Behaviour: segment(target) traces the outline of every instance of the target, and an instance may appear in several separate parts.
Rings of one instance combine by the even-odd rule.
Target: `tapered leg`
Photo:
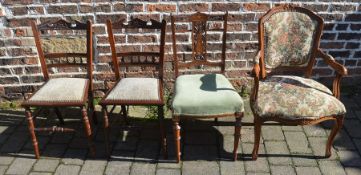
[[[87,114],[87,110],[85,106],[83,106],[81,110],[82,110],[82,115],[84,126],[85,131],[88,141],[89,148],[92,155],[93,156],[95,156],[95,149],[92,139],[92,133],[89,121]]]
[[[104,128],[105,144],[106,152],[108,156],[110,156],[110,152],[109,139],[109,126],[108,113],[106,107],[107,106],[102,106],[102,108],[104,119]]]
[[[258,154],[259,145],[260,141],[261,130],[261,126],[262,122],[255,116],[254,123],[254,147],[252,155],[252,159],[255,160],[257,160]]]
[[[25,110],[27,121],[28,119],[28,127],[30,134],[34,149],[35,157],[37,159],[39,159],[40,155],[39,150],[37,139],[36,137],[34,124],[32,116],[30,109],[31,108],[26,108],[26,112]]]
[[[344,118],[344,116],[340,116],[336,117],[335,123],[333,127],[327,142],[325,154],[325,157],[330,157],[331,155],[331,149],[334,139],[336,135],[341,129],[343,124]]]
[[[164,125],[164,114],[163,105],[159,106],[158,107],[158,116],[160,128],[161,142],[163,154],[164,159],[167,159],[168,156],[167,151],[167,146],[166,133]]]
[[[55,107],[55,112],[59,120],[61,125],[62,125],[66,124],[64,123],[64,119],[63,118],[60,110],[58,109],[60,108]]]
[[[92,115],[93,122],[96,126],[98,123],[98,122],[95,109],[94,97],[92,92],[90,92],[89,95],[88,103],[90,110],[90,111]]]
[[[241,135],[241,122],[243,115],[243,113],[239,114],[236,114],[235,130],[234,137],[234,147],[233,151],[234,161],[238,160],[237,159],[237,152],[240,139]]]
[[[173,118],[173,129],[175,142],[176,152],[176,162],[179,163],[180,161],[181,152],[180,139],[181,139],[180,136],[180,129],[181,129],[179,125],[179,119],[177,118]]]

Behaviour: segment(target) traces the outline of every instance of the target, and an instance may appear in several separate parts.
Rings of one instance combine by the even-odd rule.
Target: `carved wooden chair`
[[[176,161],[179,162],[181,156],[180,133],[180,128],[179,123],[181,119],[202,119],[234,116],[236,120],[235,126],[234,147],[234,160],[237,160],[237,149],[240,138],[241,121],[244,109],[243,101],[232,85],[224,75],[225,69],[227,20],[228,12],[224,15],[208,15],[201,13],[197,13],[190,16],[171,16],[171,21],[173,45],[174,65],[176,79],[175,84],[174,96],[172,103],[173,126],[176,150]],[[178,61],[176,37],[176,23],[180,21],[191,23],[191,30],[185,29],[177,29],[177,33],[191,32],[192,44],[192,54],[190,60]],[[221,54],[221,58],[216,58],[217,61],[208,61],[207,46],[208,31],[213,32],[217,32],[222,35]],[[220,73],[196,74],[188,74],[180,75],[182,68],[184,73],[191,68],[202,67],[204,66],[215,67],[220,67]],[[210,28],[209,22],[219,22],[222,27]]]
[[[90,150],[92,155],[95,155],[95,149],[92,140],[92,132],[88,118],[87,105],[94,111],[93,97],[92,74],[92,25],[91,21],[84,23],[79,22],[71,23],[64,20],[60,20],[55,22],[48,22],[37,25],[33,20],[31,23],[36,45],[38,51],[41,67],[45,82],[34,94],[23,102],[22,105],[25,109],[26,117],[28,121],[28,125],[35,152],[35,157],[39,158],[40,154],[37,139],[35,132],[47,131],[48,132],[68,132],[75,131],[74,129],[55,126],[44,128],[35,128],[35,121],[36,115],[32,115],[32,108],[36,106],[36,109],[51,108],[55,108],[55,112],[61,124],[64,124],[64,120],[58,107],[78,107],[81,109],[85,132],[88,139]],[[46,53],[43,49],[44,45],[41,33],[48,34],[53,32],[57,32],[61,34],[63,32],[81,32],[86,33],[86,53],[62,53],[58,52],[50,53]],[[56,68],[60,69],[65,68],[72,68],[77,67],[87,70],[86,74],[86,78],[56,78],[56,75],[51,76],[48,70]],[[50,38],[56,38],[56,36],[47,36]],[[96,122],[96,117],[93,115],[94,122]]]
[[[261,130],[261,126],[264,122],[271,121],[292,125],[313,125],[328,120],[333,120],[336,122],[327,141],[325,157],[331,156],[331,147],[336,134],[341,129],[346,111],[344,105],[339,101],[340,93],[340,83],[341,77],[347,74],[347,69],[336,61],[332,56],[325,53],[319,48],[320,39],[323,27],[323,19],[311,11],[305,8],[287,5],[280,5],[270,10],[263,16],[259,19],[259,51],[255,59],[255,64],[253,69],[254,77],[254,87],[252,92],[250,101],[252,110],[254,115],[255,131],[255,142],[252,156],[255,161],[257,159]],[[316,57],[321,57],[323,61],[335,70],[336,76],[333,82],[333,91],[329,90],[327,87],[310,78]],[[297,72],[304,73],[305,77],[285,75],[281,72]]]
[[[113,88],[108,91],[99,103],[101,105],[104,116],[104,125],[106,149],[108,155],[110,154],[109,135],[109,128],[108,114],[111,113],[116,105],[120,105],[123,117],[127,118],[127,114],[128,112],[126,106],[133,105],[137,105],[158,106],[158,116],[160,128],[161,143],[164,157],[167,157],[166,138],[166,134],[164,126],[164,116],[163,81],[164,53],[165,39],[166,21],[159,22],[151,19],[149,22],[136,18],[131,20],[126,23],[122,20],[112,23],[112,20],[107,20],[107,28],[109,41],[111,46],[113,70],[117,81]],[[121,51],[117,50],[115,38],[113,31],[118,30],[130,30],[139,32],[140,30],[155,30],[160,32],[160,43],[158,52],[136,52],[124,50]],[[153,72],[155,78],[137,77],[127,77],[126,74],[122,74],[123,78],[120,73],[121,68],[127,70],[132,67],[152,67],[156,69]],[[113,106],[113,108],[108,112],[107,106]]]

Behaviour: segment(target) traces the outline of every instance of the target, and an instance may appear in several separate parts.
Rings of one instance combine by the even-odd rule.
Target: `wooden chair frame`
[[[254,147],[252,155],[252,159],[256,160],[258,155],[258,151],[260,140],[261,130],[261,126],[264,122],[271,121],[277,122],[282,124],[293,125],[313,125],[328,120],[333,120],[336,122],[334,126],[328,139],[325,154],[326,158],[331,156],[331,147],[334,139],[337,133],[342,128],[344,116],[323,116],[317,119],[304,119],[290,120],[276,117],[268,118],[264,118],[257,116],[254,109],[252,104],[257,100],[259,85],[259,81],[266,78],[267,74],[266,69],[264,58],[264,23],[274,14],[281,12],[287,11],[291,11],[303,13],[307,15],[312,19],[317,21],[318,23],[311,53],[311,56],[308,64],[305,68],[292,67],[292,70],[302,71],[305,72],[305,77],[309,78],[312,73],[312,68],[315,63],[316,56],[322,58],[325,63],[326,63],[336,71],[336,76],[333,82],[333,94],[336,98],[340,98],[340,83],[342,76],[347,75],[347,69],[342,65],[336,62],[334,58],[329,55],[324,53],[319,47],[320,40],[323,27],[323,19],[317,15],[313,12],[305,8],[289,5],[280,5],[268,11],[264,16],[259,19],[259,47],[260,49],[255,59],[256,61],[253,68],[254,80],[254,86],[251,95],[250,101],[252,110],[254,115],[255,131],[255,140]],[[290,70],[289,67],[280,67],[276,69],[283,70]],[[259,63],[256,62],[259,60]]]
[[[104,96],[99,103],[102,107],[103,114],[104,118],[105,141],[107,154],[110,155],[109,135],[110,129],[108,116],[114,109],[116,105],[121,105],[121,112],[127,123],[127,110],[126,106],[133,105],[137,105],[158,106],[158,116],[160,128],[160,132],[161,142],[164,158],[168,157],[167,156],[167,152],[166,133],[164,126],[164,110],[163,87],[164,55],[165,39],[166,25],[166,21],[159,22],[151,19],[149,24],[145,21],[136,18],[129,21],[126,25],[125,20],[121,20],[114,23],[109,19],[107,22],[107,26],[108,36],[111,48],[112,56],[113,70],[115,74],[116,80],[116,84],[120,82],[121,79],[119,67],[130,67],[134,66],[153,67],[158,67],[159,89],[159,95],[160,99],[159,101],[151,100],[106,100],[106,98],[115,86],[107,91],[107,92]],[[113,31],[113,29],[151,29],[160,30],[160,52],[123,52],[117,53],[115,45],[115,41]],[[135,62],[125,63],[127,62],[119,63],[118,58],[127,57],[143,56],[152,58],[151,62],[146,61],[142,62]],[[113,108],[108,113],[107,106],[112,104]],[[155,61],[154,57],[159,57],[159,64]]]
[[[220,67],[221,70],[220,73],[224,74],[225,70],[226,45],[226,41],[227,23],[228,11],[223,15],[209,15],[202,13],[198,12],[192,15],[181,15],[175,16],[171,15],[171,26],[172,32],[173,50],[173,54],[175,74],[176,78],[179,76],[179,69],[186,68],[194,67],[204,65],[214,67]],[[240,138],[241,122],[242,116],[243,118],[243,113],[238,113],[219,115],[215,115],[204,117],[185,115],[180,116],[173,113],[172,115],[173,125],[173,129],[175,141],[176,150],[176,160],[178,164],[181,158],[180,130],[181,128],[179,125],[181,119],[197,119],[214,118],[216,122],[218,117],[235,117],[236,121],[235,124],[234,145],[234,149],[233,153],[234,157],[234,160],[237,160],[237,150]],[[175,23],[176,21],[188,22],[192,23],[192,60],[188,62],[179,62],[177,56],[176,30]],[[211,62],[207,60],[206,40],[207,40],[207,29],[202,27],[207,24],[207,21],[223,21],[223,29],[218,29],[208,30],[209,31],[219,31],[223,32],[222,41],[222,48],[221,61],[217,62]],[[202,41],[194,37],[202,34]],[[201,25],[202,30],[196,29],[195,25]],[[190,32],[188,29],[184,32]]]
[[[86,106],[87,102],[93,113],[93,120],[95,124],[97,122],[94,109],[93,98],[92,71],[93,50],[92,35],[92,24],[90,20],[86,23],[82,23],[78,21],[71,23],[62,19],[55,22],[47,22],[37,25],[34,20],[31,23],[33,33],[40,61],[42,71],[45,81],[44,86],[50,79],[48,68],[57,67],[83,67],[87,69],[87,77],[88,81],[86,86],[85,93],[82,100],[78,102],[56,102],[52,103],[48,102],[34,102],[26,100],[21,104],[25,108],[25,112],[28,123],[28,127],[34,148],[35,156],[38,159],[40,155],[38,144],[35,131],[42,132],[71,132],[76,130],[70,128],[60,127],[35,128],[34,121],[36,119],[36,115],[32,115],[31,107],[39,107],[43,108],[46,107],[55,108],[55,112],[61,124],[64,124],[64,120],[58,107],[69,107],[73,106],[78,107],[81,109],[83,123],[89,146],[91,154],[95,157],[95,148],[92,141],[92,134],[91,127],[89,122],[87,108]],[[86,31],[86,35],[87,53],[44,53],[41,45],[40,32],[46,30],[82,30]],[[64,58],[62,57],[82,57],[87,58],[87,63],[69,63],[71,62],[63,63],[47,64],[46,59]]]

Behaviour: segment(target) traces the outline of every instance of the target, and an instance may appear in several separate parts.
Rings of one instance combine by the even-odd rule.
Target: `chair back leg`
[[[85,106],[83,106],[81,110],[82,112],[82,116],[84,125],[84,129],[88,140],[88,143],[91,155],[95,157],[95,147],[92,140],[92,133],[89,120],[87,114],[87,110]]]
[[[254,120],[254,148],[252,154],[252,160],[257,160],[259,147],[261,132],[261,128],[262,122],[257,116],[253,116],[255,117]]]
[[[236,120],[235,125],[234,142],[233,157],[235,162],[237,159],[237,152],[240,139],[241,135],[241,121],[243,117],[243,113],[239,114],[236,114],[235,117]]]

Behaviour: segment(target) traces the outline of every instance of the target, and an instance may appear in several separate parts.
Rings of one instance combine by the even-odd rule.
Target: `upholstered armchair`
[[[346,111],[345,107],[339,99],[340,95],[340,81],[342,76],[347,75],[347,71],[345,67],[337,62],[332,56],[325,53],[319,48],[320,39],[323,27],[323,19],[308,9],[287,5],[280,5],[270,10],[263,16],[259,19],[259,51],[256,57],[253,70],[254,80],[254,85],[251,96],[250,102],[254,117],[255,143],[252,157],[255,161],[257,159],[261,130],[261,126],[264,122],[273,121],[284,124],[299,125],[313,125],[328,120],[334,120],[335,124],[328,139],[326,148],[325,157],[331,156],[331,147],[336,134],[341,129]],[[333,89],[332,91],[322,84],[310,78],[312,74],[312,68],[315,63],[317,57],[319,57],[332,68],[335,70],[336,77],[333,82]],[[298,72],[304,74],[304,77],[288,75],[283,75],[282,72]]]

